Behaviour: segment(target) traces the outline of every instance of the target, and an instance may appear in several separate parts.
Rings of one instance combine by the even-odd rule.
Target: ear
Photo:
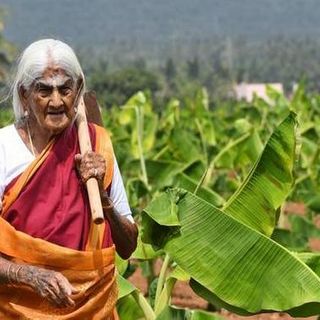
[[[18,89],[18,92],[20,100],[24,109],[25,110],[28,104],[28,96],[27,91],[24,87],[23,85],[20,85]]]

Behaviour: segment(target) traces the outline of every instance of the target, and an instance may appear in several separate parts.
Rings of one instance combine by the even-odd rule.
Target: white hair
[[[16,120],[22,119],[24,112],[19,92],[21,85],[24,89],[29,90],[35,79],[43,76],[43,73],[48,66],[52,64],[59,67],[65,71],[67,75],[71,77],[76,84],[79,79],[82,79],[83,84],[79,95],[83,94],[85,87],[85,78],[79,62],[72,48],[65,43],[61,41],[53,39],[44,39],[32,43],[23,52],[19,60],[17,70],[12,89],[13,103],[13,108]]]

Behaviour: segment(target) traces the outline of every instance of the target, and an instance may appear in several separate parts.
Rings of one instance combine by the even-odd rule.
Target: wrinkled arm
[[[52,304],[58,307],[65,307],[72,306],[75,304],[70,295],[77,292],[62,274],[57,272],[28,265],[14,263],[6,259],[2,256],[0,256],[0,285],[8,284],[17,285],[26,285],[33,289],[37,294],[46,299]]]
[[[117,211],[114,207],[112,202],[108,196],[106,192],[102,192],[101,197],[104,214],[109,223],[113,240],[115,244],[117,253],[124,259],[128,259],[133,252],[136,248],[137,244],[138,229],[135,223],[133,223],[119,213]]]

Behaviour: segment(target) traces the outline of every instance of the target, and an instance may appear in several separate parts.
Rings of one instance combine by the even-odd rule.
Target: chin
[[[58,123],[54,123],[48,124],[47,128],[53,135],[57,135],[61,133],[71,125],[71,121],[67,121],[69,122]]]

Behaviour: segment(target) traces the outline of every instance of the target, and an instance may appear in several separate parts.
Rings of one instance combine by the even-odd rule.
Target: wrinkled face
[[[24,109],[28,111],[31,124],[34,128],[46,133],[53,135],[59,134],[71,124],[75,116],[75,109],[74,111],[79,86],[75,82],[72,78],[65,73],[65,71],[57,67],[48,67],[43,73],[42,77],[35,80],[29,90],[24,90],[22,87],[20,94],[23,103]]]

